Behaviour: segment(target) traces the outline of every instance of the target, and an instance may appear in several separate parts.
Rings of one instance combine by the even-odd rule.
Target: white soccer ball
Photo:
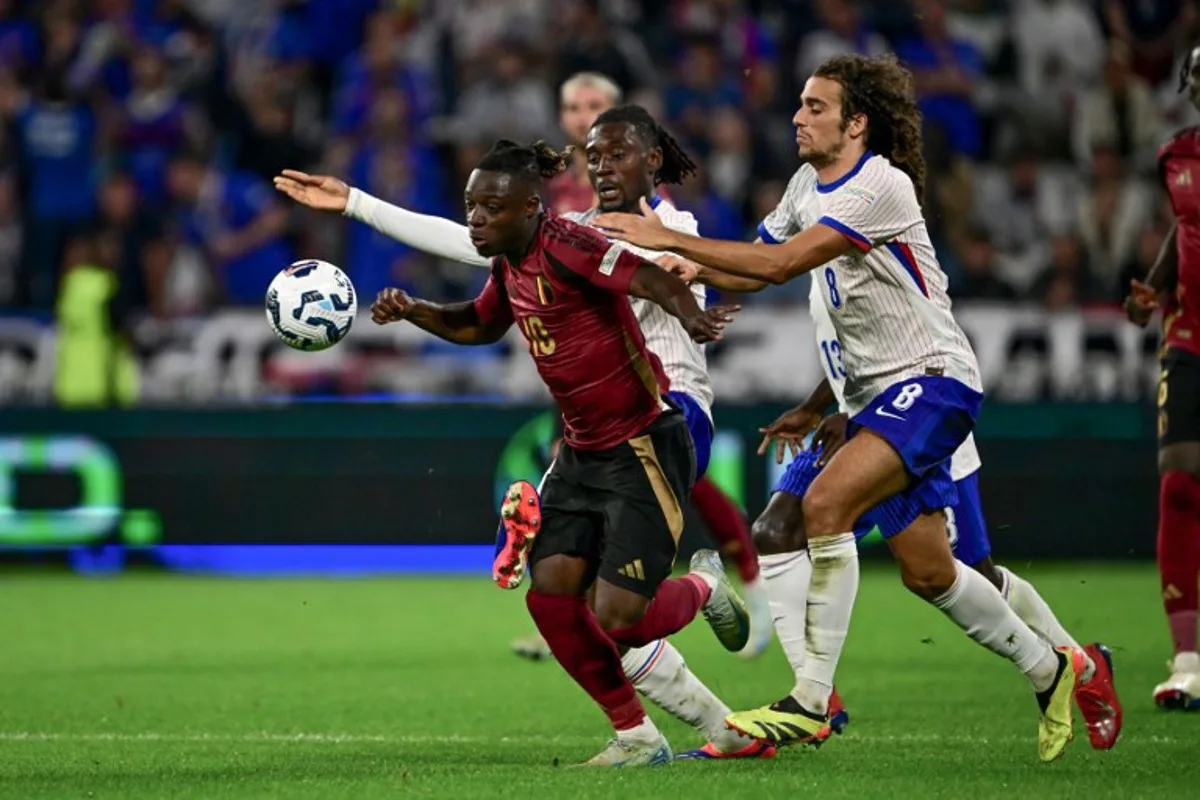
[[[356,292],[350,280],[338,267],[320,260],[305,260],[295,262],[280,272],[271,283],[266,295],[266,313],[269,324],[279,339],[292,348],[305,351],[320,351],[335,345],[347,335],[357,312]]]

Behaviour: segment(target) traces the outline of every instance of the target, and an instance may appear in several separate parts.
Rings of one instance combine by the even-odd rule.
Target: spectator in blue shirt
[[[213,265],[215,282],[223,288],[227,303],[242,305],[260,304],[273,277],[294,260],[291,247],[285,238],[288,217],[286,209],[276,202],[274,193],[269,184],[252,174],[234,171],[227,172],[211,168],[203,159],[188,153],[172,162],[168,175],[169,190],[173,198],[183,205],[183,233],[189,243],[204,250]]]
[[[158,51],[144,46],[135,56],[133,64],[134,88],[123,107],[118,140],[127,166],[136,181],[139,194],[144,202],[159,203],[164,199],[167,165],[187,144],[187,129],[186,107],[172,86],[167,83],[166,62]]]
[[[935,124],[944,131],[952,149],[970,158],[979,157],[982,143],[979,116],[972,102],[973,85],[982,75],[984,62],[982,56],[971,43],[951,37],[947,27],[944,0],[922,0],[917,5],[920,33],[900,42],[896,49],[897,56],[913,72],[920,108],[927,123]]]
[[[39,60],[42,48],[36,27],[28,20],[20,17],[14,12],[14,0],[0,0],[0,65],[19,73],[23,72]]]
[[[718,42],[709,38],[698,38],[689,44],[679,66],[676,79],[666,92],[665,103],[668,117],[690,141],[692,147],[703,155],[707,153],[707,128],[710,115],[717,109],[724,106],[741,107],[742,89],[725,68]]]
[[[95,144],[97,124],[91,109],[68,95],[64,73],[60,70],[46,73],[35,96],[30,99],[17,99],[12,110],[28,195],[27,199],[28,239],[25,262],[28,300],[33,307],[43,309],[51,308],[56,294],[57,280],[66,242],[92,219],[95,213],[94,176],[96,163]]]

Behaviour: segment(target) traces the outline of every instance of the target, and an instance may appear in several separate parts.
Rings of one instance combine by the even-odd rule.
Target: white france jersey
[[[679,391],[694,398],[710,418],[713,399],[713,390],[703,346],[694,342],[678,320],[652,301],[630,296],[630,302],[643,334],[648,350],[658,357],[671,384],[671,391]],[[665,226],[671,229],[695,235],[698,231],[698,225],[692,213],[677,209],[668,201],[655,197],[651,203]],[[594,208],[584,212],[569,212],[562,216],[584,225],[591,226],[591,220],[601,212]],[[645,250],[623,242],[613,243],[650,261],[659,257],[661,252]],[[706,307],[706,290],[702,285],[692,284],[691,291],[701,309]]]
[[[848,253],[812,271],[812,281],[820,293],[838,336],[845,372],[844,401],[848,414],[856,415],[884,390],[902,380],[927,375],[945,375],[981,392],[979,368],[969,341],[952,316],[946,277],[938,264],[911,180],[885,158],[868,152],[844,178],[825,186],[819,183],[814,169],[806,163],[793,176],[778,207],[760,225],[759,232],[765,242],[778,243],[820,222],[842,233],[855,247]]]
[[[844,384],[846,376],[840,344],[837,335],[818,288],[814,281],[810,290],[810,308],[821,364],[841,411],[848,414],[844,396]],[[958,481],[981,469],[981,459],[971,433],[953,455],[950,464],[951,480]]]

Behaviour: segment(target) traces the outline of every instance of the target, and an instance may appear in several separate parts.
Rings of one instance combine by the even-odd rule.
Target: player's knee
[[[802,519],[785,519],[783,515],[777,514],[769,509],[756,519],[752,526],[752,540],[759,555],[770,555],[800,551],[806,548],[807,544]]]
[[[594,601],[594,613],[601,628],[610,633],[630,628],[638,624],[644,615],[648,604],[648,599],[629,593],[616,594],[598,591]]]
[[[540,560],[530,566],[531,591],[549,595],[575,595],[582,594],[586,588],[585,578],[574,558],[565,556],[553,555]]]
[[[930,602],[950,591],[957,577],[957,571],[953,557],[949,558],[936,558],[903,564],[901,569],[902,581],[907,589],[918,596]]]
[[[1188,513],[1200,512],[1200,493],[1198,489],[1200,485],[1200,479],[1188,471],[1178,469],[1174,469],[1163,473],[1160,486],[1161,500],[1165,507]]]
[[[848,515],[844,500],[833,491],[824,487],[821,482],[816,482],[809,490],[803,500],[803,512],[804,528],[809,538],[821,536],[830,536],[852,530],[853,518]]]
[[[1191,477],[1192,481],[1200,481],[1200,443],[1185,442],[1168,445],[1160,449],[1158,456],[1158,465],[1160,474],[1164,482],[1170,472],[1179,472]]]

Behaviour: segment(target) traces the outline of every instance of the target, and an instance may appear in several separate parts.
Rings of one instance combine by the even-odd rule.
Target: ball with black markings
[[[271,283],[266,296],[266,313],[269,324],[279,339],[292,348],[305,351],[318,351],[326,349],[341,341],[350,330],[357,312],[357,297],[352,282],[337,266],[320,260],[305,260],[295,262],[280,272]]]

